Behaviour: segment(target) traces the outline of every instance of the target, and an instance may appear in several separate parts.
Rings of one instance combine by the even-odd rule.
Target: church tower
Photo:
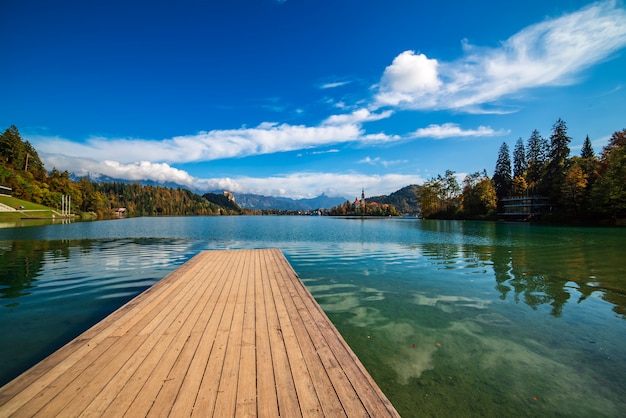
[[[362,216],[365,214],[366,210],[366,203],[364,191],[364,188],[362,188],[361,200],[360,202],[362,214]]]

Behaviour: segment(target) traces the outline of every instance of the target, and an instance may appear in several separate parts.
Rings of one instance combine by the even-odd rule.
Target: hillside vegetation
[[[112,182],[106,183],[95,183],[86,178],[73,182],[68,171],[61,172],[53,168],[48,174],[36,150],[28,141],[24,141],[16,127],[11,125],[0,137],[0,185],[11,188],[12,197],[26,203],[17,204],[10,200],[7,205],[11,207],[27,205],[31,202],[48,208],[61,209],[62,196],[70,196],[72,213],[86,213],[89,217],[108,218],[115,217],[117,208],[125,208],[127,216],[194,215],[209,215],[240,214],[242,209],[235,207],[224,208],[186,189],[162,187],[158,186]],[[14,217],[10,212],[2,212],[0,216]]]

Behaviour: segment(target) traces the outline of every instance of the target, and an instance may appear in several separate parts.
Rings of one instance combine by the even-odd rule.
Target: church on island
[[[360,210],[364,214],[367,210],[368,207],[375,210],[388,210],[391,206],[388,204],[380,204],[374,201],[367,203],[364,192],[364,188],[363,187],[360,199],[356,196],[354,203],[355,212]]]

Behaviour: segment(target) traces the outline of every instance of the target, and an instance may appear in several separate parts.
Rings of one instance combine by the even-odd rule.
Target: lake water
[[[280,248],[309,289],[402,416],[608,416],[624,416],[626,397],[626,229],[576,228],[481,222],[429,221],[410,219],[345,219],[321,217],[183,217],[179,218],[145,218],[0,229],[0,385],[9,381],[204,249]]]

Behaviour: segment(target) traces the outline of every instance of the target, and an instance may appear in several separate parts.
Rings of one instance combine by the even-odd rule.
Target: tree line
[[[626,129],[614,132],[599,156],[594,153],[590,138],[586,137],[579,156],[570,156],[570,139],[565,121],[559,118],[552,127],[551,136],[547,139],[542,137],[538,130],[534,129],[525,143],[521,137],[516,141],[512,155],[506,141],[502,144],[499,150],[493,177],[488,177],[486,170],[465,176],[462,186],[458,184],[454,171],[447,170],[444,176],[439,175],[425,182],[419,191],[422,216],[426,218],[467,219],[495,219],[503,210],[503,204],[507,198],[524,197],[544,197],[548,199],[550,211],[545,217],[557,221],[578,221],[595,222],[608,220],[614,222],[626,217]]]
[[[70,196],[73,213],[91,213],[99,218],[109,218],[115,216],[115,208],[125,208],[127,216],[146,216],[239,214],[240,210],[222,207],[188,190],[179,188],[175,189],[171,188],[133,183],[110,182],[96,183],[86,177],[76,180],[71,179],[68,171],[61,172],[54,167],[48,174],[36,150],[28,141],[24,141],[16,127],[12,125],[0,135],[0,184],[11,188],[14,197],[55,208],[60,208],[62,195]]]
[[[401,214],[393,204],[379,204],[376,202],[371,202],[355,203],[348,200],[347,201],[330,209],[329,214],[331,216],[400,216]]]

